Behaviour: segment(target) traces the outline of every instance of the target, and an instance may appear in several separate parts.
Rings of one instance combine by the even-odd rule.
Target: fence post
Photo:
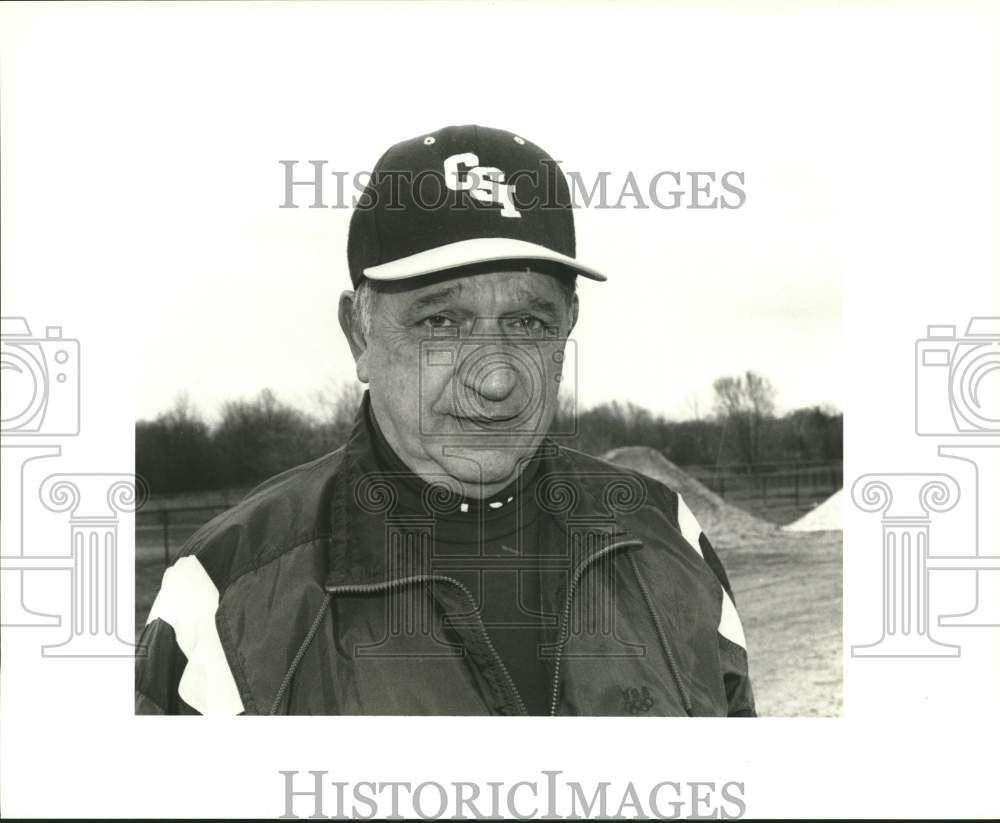
[[[169,545],[169,511],[165,509],[160,511],[161,519],[163,540],[164,564],[165,568],[169,567],[170,562]]]

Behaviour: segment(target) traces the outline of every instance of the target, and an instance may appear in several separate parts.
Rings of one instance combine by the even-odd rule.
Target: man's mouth
[[[521,415],[516,413],[507,415],[502,414],[490,415],[475,415],[453,414],[452,416],[461,423],[470,424],[476,426],[489,427],[507,424],[521,419]]]

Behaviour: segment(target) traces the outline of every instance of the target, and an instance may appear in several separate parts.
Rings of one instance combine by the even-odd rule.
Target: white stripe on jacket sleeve
[[[696,518],[679,493],[678,496],[678,520],[681,533],[684,538],[704,560],[704,555],[700,545],[699,539],[702,532],[701,527]]]
[[[166,622],[173,628],[177,644],[188,660],[179,683],[178,694],[185,702],[203,715],[239,715],[244,709],[237,687],[223,650],[215,621],[219,600],[219,592],[204,568],[194,556],[181,558],[165,571],[161,586],[147,619],[147,624],[156,619]]]
[[[746,650],[746,641],[742,624],[735,606],[729,594],[723,589],[722,608],[718,633],[735,644]]]
[[[720,584],[722,591],[722,598],[720,622],[717,631],[728,640],[738,645],[745,650],[746,646],[745,634],[735,604],[730,596]],[[682,536],[697,552],[704,560],[704,553],[700,545],[700,538],[702,534],[702,529],[695,516],[683,499],[678,493],[678,522]]]

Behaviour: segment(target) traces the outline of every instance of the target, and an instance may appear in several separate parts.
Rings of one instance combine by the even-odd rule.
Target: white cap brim
[[[470,265],[491,262],[538,260],[558,264],[582,276],[598,281],[606,281],[606,276],[568,256],[558,253],[538,244],[509,238],[476,238],[455,242],[392,261],[363,269],[364,276],[372,280],[387,281],[399,280],[431,274]]]

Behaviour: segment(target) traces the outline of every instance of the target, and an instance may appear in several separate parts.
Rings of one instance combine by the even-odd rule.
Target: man
[[[348,443],[333,453],[271,479],[195,535],[165,576],[140,642],[147,653],[136,660],[138,713],[356,714],[754,715],[744,638],[723,567],[680,496],[655,481],[573,451],[558,440],[573,429],[573,415],[557,414],[558,392],[578,311],[575,277],[606,278],[576,260],[573,217],[565,177],[550,157],[519,135],[465,125],[402,141],[383,155],[351,219],[347,256],[354,290],[341,296],[340,321],[367,392]]]

